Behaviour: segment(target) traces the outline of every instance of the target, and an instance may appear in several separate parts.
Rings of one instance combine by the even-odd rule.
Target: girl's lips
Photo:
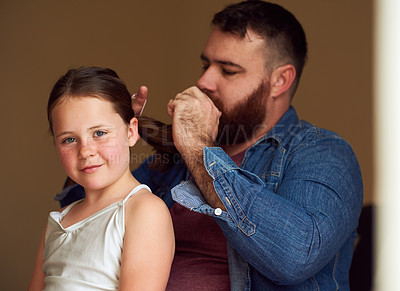
[[[85,173],[89,174],[93,173],[103,165],[94,165],[92,166],[88,166],[83,168],[81,171]]]

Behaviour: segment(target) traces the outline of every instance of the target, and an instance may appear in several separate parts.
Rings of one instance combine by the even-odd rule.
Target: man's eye
[[[209,65],[203,65],[202,68],[203,73],[205,71],[209,68]]]
[[[231,71],[224,69],[223,72],[224,75],[234,75],[238,72],[234,71]]]
[[[95,132],[94,135],[95,137],[99,137],[103,136],[107,134],[105,131],[99,130]]]
[[[64,144],[69,144],[75,142],[75,139],[71,137],[69,137],[62,140],[63,145]]]

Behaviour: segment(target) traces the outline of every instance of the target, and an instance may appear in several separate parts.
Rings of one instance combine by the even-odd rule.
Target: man
[[[306,58],[307,46],[303,29],[293,15],[278,5],[260,1],[245,1],[228,7],[214,16],[212,30],[201,55],[204,70],[196,85],[177,95],[168,105],[168,112],[172,119],[174,143],[185,163],[177,161],[168,171],[162,172],[149,169],[150,159],[133,172],[138,180],[150,186],[153,192],[163,198],[171,210],[176,236],[176,253],[169,284],[168,290],[299,290],[349,290],[348,275],[359,216],[362,205],[362,180],[357,160],[349,144],[333,132],[318,128],[304,121],[299,121],[296,112],[290,104],[296,90]],[[140,100],[145,100],[146,90],[141,89],[135,106],[140,108]]]

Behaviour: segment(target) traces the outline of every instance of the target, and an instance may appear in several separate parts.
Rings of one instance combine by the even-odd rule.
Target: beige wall
[[[67,1],[40,0],[35,1],[1,0],[0,5],[0,60],[1,140],[0,144],[1,162],[1,217],[2,227],[0,256],[2,260],[0,269],[2,290],[25,290],[28,283],[38,241],[49,210],[59,207],[52,199],[54,194],[60,190],[64,177],[47,130],[45,106],[52,84],[67,68],[85,65],[107,66],[115,69],[133,93],[142,83],[150,86],[150,98],[144,114],[169,122],[165,109],[167,101],[179,91],[194,84],[200,72],[199,54],[206,38],[212,14],[232,1],[228,0],[116,1],[101,0]],[[372,0],[304,0],[277,1],[295,13],[305,28],[309,43],[309,58],[299,90],[294,102],[300,117],[321,126],[336,131],[350,141],[359,159],[364,178],[366,203],[372,202],[372,135],[371,50]],[[140,153],[147,152],[140,141],[135,151],[141,158]]]

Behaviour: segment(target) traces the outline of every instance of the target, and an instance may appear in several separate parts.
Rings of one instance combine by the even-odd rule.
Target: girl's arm
[[[175,241],[172,222],[168,208],[161,199],[146,190],[140,191],[127,201],[126,208],[126,214],[125,233],[123,249],[119,287],[119,291],[134,290],[165,290],[168,280],[175,249]]]
[[[45,275],[42,270],[43,260],[44,262],[43,257],[45,242],[45,237],[46,229],[45,229],[42,235],[37,253],[37,255],[35,263],[34,268],[28,290],[29,291],[43,290],[45,287],[45,285],[44,281]]]

